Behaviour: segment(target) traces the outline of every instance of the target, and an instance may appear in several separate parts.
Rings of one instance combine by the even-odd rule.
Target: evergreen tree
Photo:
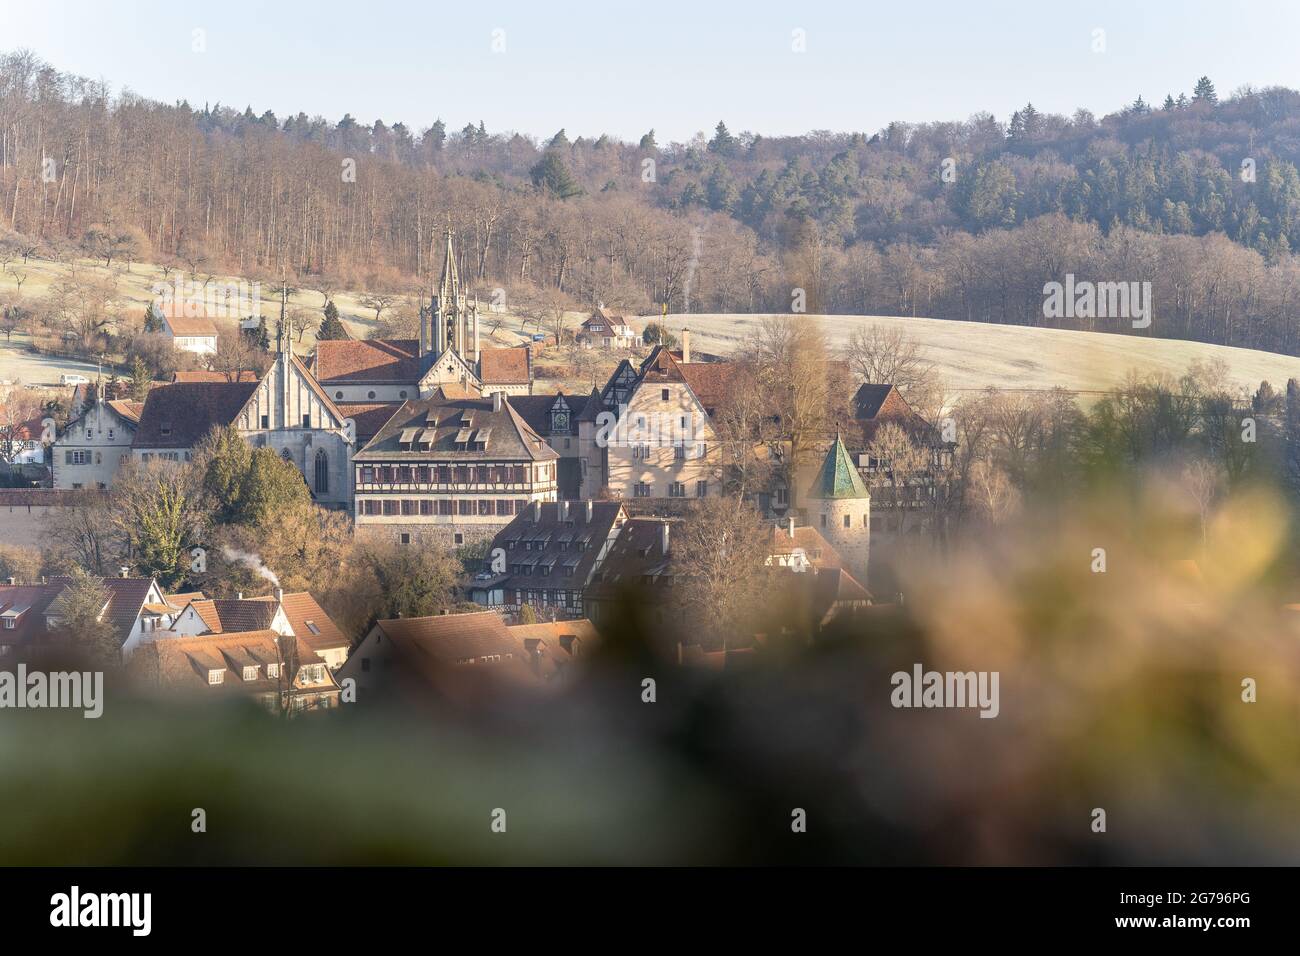
[[[131,397],[134,401],[141,402],[145,401],[152,384],[152,376],[148,367],[141,357],[137,355],[133,358],[129,388]]]
[[[446,141],[446,125],[439,117],[425,133],[422,141],[428,149],[436,152],[442,150]]]
[[[583,191],[573,178],[571,173],[558,152],[548,149],[542,158],[530,171],[530,178],[534,186],[547,192],[556,198],[565,199],[580,195]]]
[[[324,320],[317,332],[317,340],[345,340],[350,338],[340,319],[337,308],[331,299],[324,307]]]
[[[709,142],[707,147],[709,151],[725,157],[729,157],[735,154],[739,142],[729,131],[724,122],[720,121],[715,128],[715,135]]]
[[[570,142],[567,137],[565,129],[561,128],[552,138],[548,144],[548,149],[562,148],[566,148],[570,146]]]
[[[657,149],[654,130],[653,128],[642,136],[639,143],[639,148],[643,150],[653,150]]]
[[[1207,76],[1202,76],[1196,83],[1193,93],[1193,102],[1202,103],[1206,103],[1213,105],[1217,103],[1217,96],[1214,85]]]
[[[259,325],[257,335],[257,341],[258,347],[265,352],[270,352],[270,339],[269,332],[265,316],[259,316]]]
[[[1161,109],[1167,112],[1176,110],[1176,104],[1171,94],[1167,94]]]

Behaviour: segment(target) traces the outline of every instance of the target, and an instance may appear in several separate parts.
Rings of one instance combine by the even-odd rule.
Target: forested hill
[[[1300,238],[1300,93],[1287,89],[1245,90],[1220,98],[1208,79],[1100,118],[1082,109],[1070,117],[1041,113],[1028,105],[1005,120],[981,113],[963,122],[891,125],[883,130],[770,137],[718,127],[688,143],[621,142],[597,131],[561,131],[545,139],[490,129],[484,121],[416,116],[389,123],[153,102],[62,73],[25,51],[0,57],[0,229],[53,255],[118,244],[127,254],[251,275],[278,274],[280,268],[367,289],[410,290],[437,265],[440,232],[449,221],[460,237],[461,269],[481,289],[501,288],[516,301],[536,296],[647,313],[663,302],[674,312],[787,312],[795,288],[804,290],[808,312],[912,315],[1133,332],[1124,322],[1043,318],[1043,284],[1065,278],[1153,282],[1153,323],[1140,333],[1291,352],[1300,351],[1300,269],[1291,251]]]

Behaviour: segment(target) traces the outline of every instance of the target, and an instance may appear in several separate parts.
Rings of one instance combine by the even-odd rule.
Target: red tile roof
[[[258,381],[259,377],[255,371],[246,368],[237,374],[205,370],[179,370],[174,373],[172,382],[227,382],[238,381],[243,382]]]
[[[421,378],[427,362],[418,355],[419,340],[324,340],[317,343],[314,365],[315,378],[323,383],[415,383]]]
[[[167,326],[175,336],[186,336],[190,337],[199,336],[215,337],[217,333],[216,327],[210,318],[202,317],[174,317],[164,316]]]
[[[526,346],[515,348],[500,348],[483,350],[480,354],[480,365],[479,378],[484,384],[485,391],[491,391],[488,387],[493,384],[528,384],[531,380],[530,352]]]

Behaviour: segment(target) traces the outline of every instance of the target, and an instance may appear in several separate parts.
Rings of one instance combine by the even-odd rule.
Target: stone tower
[[[476,369],[480,356],[478,303],[476,297],[472,300],[462,292],[453,244],[453,232],[449,227],[445,233],[445,258],[437,295],[432,298],[426,311],[422,309],[420,327],[420,348],[422,356],[427,350],[440,357],[447,350],[453,351]],[[425,332],[425,315],[430,319],[430,332]]]
[[[805,497],[809,521],[840,554],[852,576],[865,586],[867,582],[870,534],[870,495],[838,432]]]

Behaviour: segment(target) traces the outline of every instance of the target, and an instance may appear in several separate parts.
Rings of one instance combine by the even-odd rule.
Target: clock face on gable
[[[558,430],[563,430],[568,428],[569,424],[569,417],[567,412],[562,411],[558,411],[553,414],[553,429]]]

